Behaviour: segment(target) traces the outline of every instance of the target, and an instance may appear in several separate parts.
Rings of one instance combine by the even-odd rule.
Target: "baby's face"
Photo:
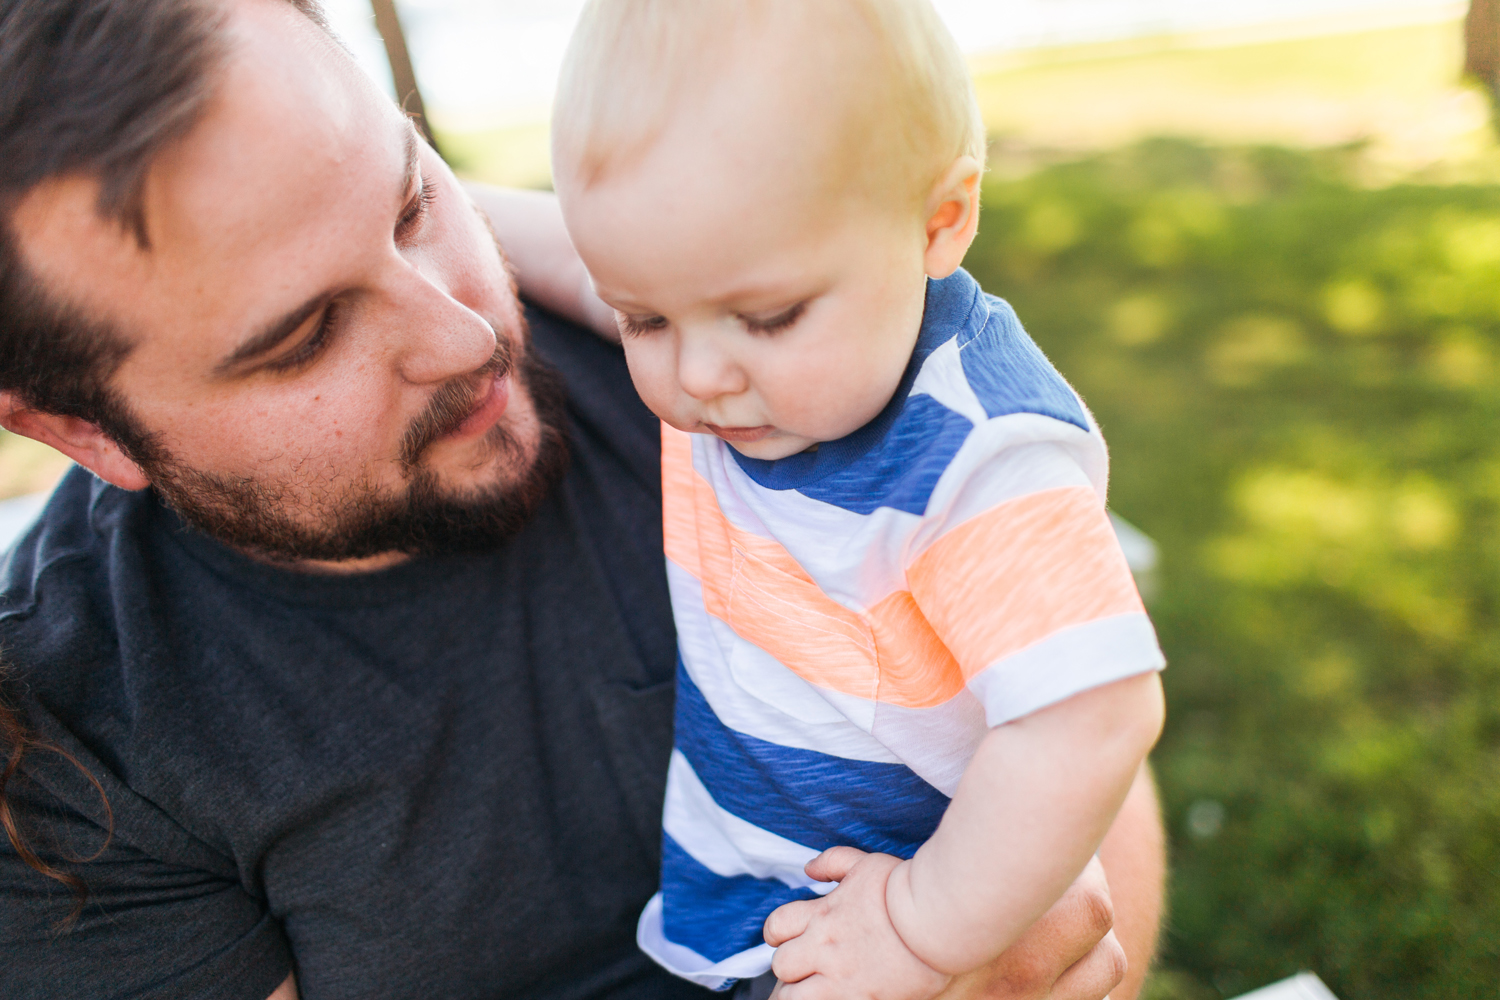
[[[646,404],[667,423],[686,432],[717,434],[746,456],[775,460],[845,436],[874,418],[896,391],[919,332],[925,296],[925,229],[917,213],[878,208],[804,180],[813,172],[798,151],[761,150],[748,165],[731,152],[740,144],[726,142],[723,155],[705,154],[701,135],[684,150],[667,137],[636,162],[583,189],[559,185],[570,232],[603,300],[616,309],[631,375]]]

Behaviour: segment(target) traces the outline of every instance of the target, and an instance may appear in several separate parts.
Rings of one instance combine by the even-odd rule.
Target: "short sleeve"
[[[138,825],[144,810],[129,801],[130,793],[114,782],[106,783],[117,818],[113,835],[94,817],[23,777],[12,781],[6,796],[33,850],[46,862],[82,878],[89,891],[82,911],[71,925],[64,924],[76,901],[71,889],[27,866],[7,839],[0,838],[0,995],[10,1000],[42,1000],[64,996],[106,1000],[129,997],[172,1000],[266,1000],[292,969],[289,944],[265,905],[226,875],[152,856],[139,843],[163,839]]]
[[[1076,459],[1077,445],[1046,441],[1047,417],[1026,415],[1019,438],[1015,416],[976,428],[936,489],[906,574],[914,602],[960,666],[966,684],[984,706],[988,725],[999,725],[1102,684],[1164,667],[1164,658],[1099,493]],[[1084,434],[1067,427],[1069,438]]]

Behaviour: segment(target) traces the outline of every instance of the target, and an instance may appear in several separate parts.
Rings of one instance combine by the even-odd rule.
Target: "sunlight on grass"
[[[1486,995],[1500,977],[1500,839],[1500,483],[1500,294],[1500,184],[1402,184],[1371,188],[1359,153],[1153,140],[986,183],[980,236],[966,264],[987,289],[1011,300],[1033,335],[1089,402],[1111,442],[1111,506],[1159,542],[1162,584],[1151,608],[1167,655],[1168,723],[1156,760],[1175,867],[1162,973],[1151,985],[1150,1000],[1217,1000],[1310,968],[1347,1000],[1431,1000]]]
[[[1462,37],[1459,23],[1438,23],[1295,40],[1191,48],[1186,41],[1163,38],[995,56],[975,61],[976,81],[987,126],[1005,144],[1062,153],[1096,150],[1160,134],[1188,135],[1224,142],[1262,142],[1318,146],[1365,141],[1372,146],[1366,165],[1384,172],[1493,173],[1494,141],[1487,127],[1487,109],[1480,93],[1460,83]]]

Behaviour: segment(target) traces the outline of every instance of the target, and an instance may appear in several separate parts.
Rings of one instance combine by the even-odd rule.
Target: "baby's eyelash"
[[[767,319],[761,320],[743,317],[744,322],[749,330],[758,333],[775,333],[785,329],[796,323],[806,311],[807,303],[802,301],[781,313]]]
[[[616,315],[617,321],[623,335],[628,336],[637,336],[649,333],[665,328],[668,320],[661,316],[654,316],[636,317],[617,311]]]

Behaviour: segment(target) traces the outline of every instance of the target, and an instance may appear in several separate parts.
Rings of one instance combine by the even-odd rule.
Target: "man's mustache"
[[[491,390],[491,383],[496,379],[510,375],[516,368],[511,337],[502,333],[497,336],[495,352],[486,363],[472,374],[453,379],[435,391],[424,412],[414,419],[403,438],[401,450],[401,462],[409,469],[417,465],[426,449],[435,441],[455,431],[474,411],[482,400]]]

